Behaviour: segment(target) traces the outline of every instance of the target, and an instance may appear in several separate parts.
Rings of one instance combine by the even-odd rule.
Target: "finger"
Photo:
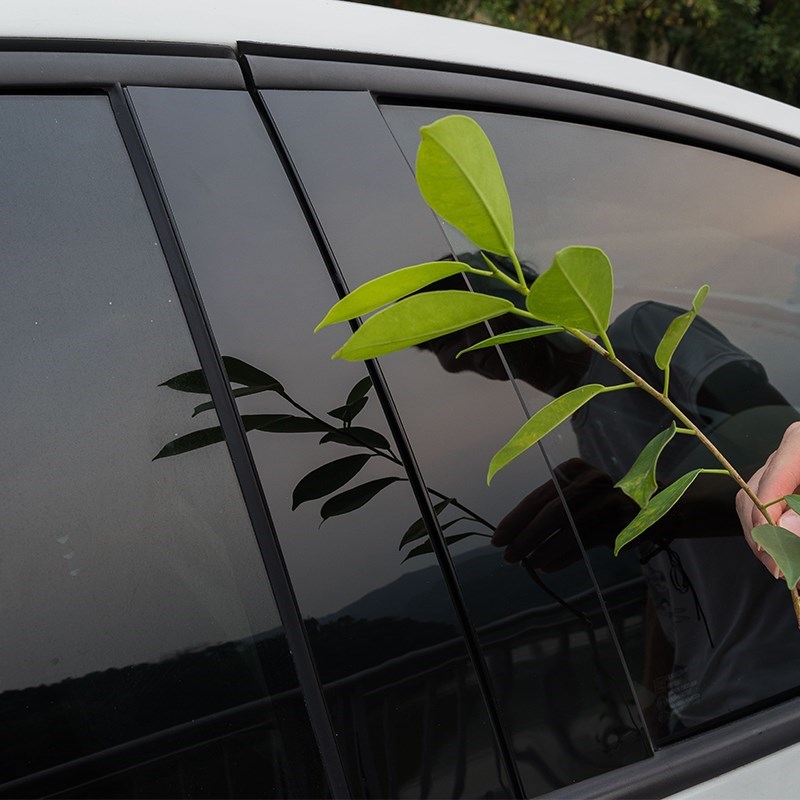
[[[759,484],[759,495],[763,503],[768,503],[785,495],[793,493],[800,485],[800,423],[793,423],[786,431],[779,447],[769,459]],[[777,520],[782,512],[782,508],[777,504],[769,509],[773,520]]]

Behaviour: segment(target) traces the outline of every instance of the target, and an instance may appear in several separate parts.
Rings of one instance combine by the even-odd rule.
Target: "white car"
[[[418,193],[413,168],[420,127],[452,112],[473,116],[493,141],[514,207],[518,253],[533,278],[567,244],[602,246],[617,270],[613,334],[627,357],[647,371],[654,341],[706,281],[712,292],[673,366],[673,395],[746,472],[764,462],[800,403],[797,344],[800,327],[800,110],[708,80],[605,52],[485,26],[331,0],[181,0],[125,2],[29,0],[4,7],[0,23],[0,209],[4,475],[0,488],[4,540],[0,556],[0,797],[788,797],[800,775],[800,638],[785,591],[750,554],[734,516],[732,494],[714,476],[646,542],[614,559],[609,545],[632,511],[614,484],[662,418],[646,404],[596,406],[573,417],[486,487],[487,460],[533,409],[602,368],[556,338],[530,340],[470,361],[452,358],[482,327],[366,364],[329,361],[346,333],[314,327],[343,292],[390,269],[435,260],[481,258],[459,232],[437,220]],[[664,467],[671,470],[699,455],[677,447]]]

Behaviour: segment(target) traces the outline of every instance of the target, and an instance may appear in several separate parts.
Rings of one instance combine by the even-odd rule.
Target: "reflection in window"
[[[174,213],[235,393],[309,638],[353,794],[360,796],[508,796],[511,790],[498,758],[483,702],[438,564],[430,553],[410,554],[426,544],[427,533],[414,523],[420,514],[363,365],[330,363],[336,333],[312,330],[337,297],[279,160],[247,93],[139,88],[131,94]],[[220,448],[214,444],[160,460],[174,462]],[[452,485],[445,480],[436,488],[449,499]],[[470,512],[448,508],[454,519]],[[411,528],[415,540],[400,544]],[[175,431],[186,434],[187,419]]]
[[[580,559],[557,573],[545,574],[503,564],[500,550],[477,536],[451,544],[450,551],[461,589],[477,633],[525,792],[532,796],[647,756],[648,750],[628,683],[584,562]],[[269,92],[263,93],[350,288],[391,269],[441,258],[451,249],[436,224],[421,199],[408,166],[368,93]],[[524,421],[524,412],[501,365],[487,350],[465,361],[453,357],[465,345],[487,335],[483,326],[420,348],[410,348],[379,359],[425,481],[436,488],[446,487],[495,527],[530,491],[550,478],[547,464],[535,450],[526,462],[509,466],[486,488],[486,467],[493,451]],[[617,585],[613,600],[627,622],[640,619],[643,581],[615,581],[627,568],[609,555],[601,567]],[[339,348],[347,332],[332,330],[328,354]],[[549,498],[554,509],[562,508],[555,492]]]
[[[2,717],[0,783],[89,756],[78,768],[49,776],[48,792],[80,783],[79,796],[106,796],[111,791],[138,796],[306,796],[326,793],[289,655],[232,467],[224,446],[180,460],[152,460],[164,443],[185,427],[194,399],[159,384],[198,361],[162,253],[106,97],[12,97],[0,100],[0,135],[6,156],[0,164],[0,235],[4,243],[0,323],[4,380],[2,426],[5,462],[0,492],[5,544],[0,562]],[[113,785],[83,783],[114,771]],[[298,770],[295,744],[302,743],[304,770]]]
[[[671,396],[730,457],[735,467],[748,477],[774,448],[786,426],[799,416],[794,406],[800,401],[800,376],[792,359],[800,325],[797,285],[800,272],[800,237],[796,220],[800,189],[797,178],[766,167],[700,149],[574,124],[485,113],[473,114],[493,142],[508,183],[516,220],[520,255],[538,272],[548,267],[555,251],[571,243],[601,246],[615,266],[616,305],[609,337],[624,361],[654,384],[662,381],[651,356],[670,320],[687,308],[700,284],[711,283],[711,294],[672,362]],[[797,688],[796,664],[800,646],[784,586],[775,582],[752,556],[742,538],[733,507],[734,483],[714,476],[701,476],[678,508],[632,550],[627,578],[644,577],[648,591],[642,611],[642,635],[638,640],[616,615],[626,654],[653,735],[662,741]],[[592,563],[604,560],[615,535],[636,511],[613,485],[626,471],[643,445],[670,422],[661,406],[640,393],[622,392],[597,398],[546,439],[545,448],[559,466],[556,471]],[[508,360],[532,409],[564,390],[558,381],[542,380],[539,364],[559,363],[563,386],[617,382],[619,374],[600,359],[582,352],[565,357],[543,338],[514,345]],[[687,437],[677,437],[663,453],[658,478],[664,485],[695,466],[718,466]],[[444,114],[436,110],[386,107],[384,113],[408,158],[416,151],[418,128]],[[535,528],[542,509],[527,507],[527,528]],[[565,556],[544,547],[539,563]],[[459,233],[446,229],[455,248],[464,247]],[[598,569],[609,598],[615,585]]]

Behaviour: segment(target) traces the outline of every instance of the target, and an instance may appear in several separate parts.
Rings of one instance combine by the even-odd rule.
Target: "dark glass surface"
[[[446,496],[454,496],[469,510],[446,509],[441,522],[472,514],[476,519],[449,527],[445,534],[474,531],[479,534],[452,543],[450,549],[460,584],[479,636],[527,794],[534,795],[645,756],[647,752],[629,689],[585,565],[578,562],[559,572],[543,575],[503,564],[500,551],[489,544],[487,536],[520,499],[551,476],[539,452],[501,472],[487,490],[486,471],[491,454],[524,422],[524,412],[500,364],[479,358],[465,364],[452,360],[459,342],[444,340],[431,351],[413,347],[380,360],[426,482]],[[369,95],[352,93],[264,92],[265,97],[350,287],[395,268],[448,256],[451,249],[419,195],[410,171]],[[612,599],[635,638],[644,581],[615,581],[630,568],[610,557],[596,567],[617,587]],[[347,336],[346,329],[332,336],[331,350]],[[485,335],[483,328],[467,332],[468,337]]]
[[[366,405],[354,400],[352,426],[342,430],[343,408],[352,389],[366,378],[364,365],[330,361],[340,333],[327,329],[314,336],[313,329],[337,296],[280,162],[247,93],[135,88],[130,91],[184,242],[221,351],[260,368],[282,384],[282,392],[265,392],[238,399],[246,421],[259,414],[291,415],[291,419],[271,430],[252,430],[249,439],[316,661],[353,792],[360,796],[506,796],[509,782],[498,767],[492,731],[438,565],[430,555],[410,559],[398,548],[402,535],[419,514],[373,391],[362,384]],[[381,479],[395,479],[362,506],[356,497],[322,522],[322,510],[340,494]],[[343,458],[314,498],[296,504],[299,483],[310,471]],[[342,442],[321,440],[330,432]],[[178,458],[196,458],[201,450]]]
[[[325,791],[287,648],[240,492],[225,447],[204,451],[192,459],[152,459],[183,430],[199,395],[173,391],[159,384],[177,373],[198,368],[198,360],[150,218],[106,97],[4,97],[0,101],[0,136],[5,154],[0,165],[0,228],[4,264],[0,281],[3,473],[0,492],[5,537],[0,569],[0,676],[0,784],[83,757],[84,765],[61,780],[57,771],[40,790],[53,791],[112,771],[134,796],[304,796]],[[246,766],[230,780],[228,752],[241,746],[267,749],[271,758]],[[284,736],[307,742],[305,775],[295,773]],[[146,792],[127,769],[141,761],[162,759],[159,774],[150,770]],[[183,781],[179,773],[202,751],[204,774]],[[0,791],[13,797],[32,792],[19,784]]]
[[[663,380],[651,357],[664,330],[704,282],[711,284],[711,294],[672,362],[671,395],[706,431],[748,478],[777,444],[787,424],[799,417],[800,377],[793,355],[800,327],[800,234],[796,222],[800,180],[777,170],[698,148],[574,124],[483,113],[474,115],[492,139],[506,176],[514,208],[520,256],[539,272],[548,267],[556,250],[573,243],[600,246],[615,266],[616,298],[609,338],[627,363],[659,387]],[[776,582],[750,554],[734,512],[735,483],[716,476],[701,476],[680,506],[636,548],[642,567],[629,560],[630,579],[643,574],[648,587],[644,616],[644,636],[624,637],[625,652],[654,738],[664,741],[786,692],[793,692],[800,683],[800,641],[784,582]],[[633,515],[630,503],[610,485],[623,475],[644,443],[669,424],[660,406],[638,392],[612,394],[593,402],[546,439],[545,447],[555,463],[567,465],[560,471],[576,522],[593,561],[603,558],[615,535]],[[606,365],[574,355],[569,369],[541,369],[553,363],[554,349],[522,342],[509,357],[530,407],[537,408],[558,391],[555,378],[566,377],[573,383],[619,383],[621,375]],[[382,110],[408,158],[416,152],[419,127],[447,113],[429,109],[387,107]],[[668,447],[658,477],[666,484],[695,466],[719,466],[685,436]],[[464,247],[460,233],[447,228],[454,248]]]

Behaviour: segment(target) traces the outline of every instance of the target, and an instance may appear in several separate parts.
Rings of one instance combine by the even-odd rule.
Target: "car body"
[[[313,329],[343,292],[393,268],[476,253],[459,232],[437,221],[418,194],[412,167],[420,127],[454,111],[476,118],[492,139],[513,200],[519,256],[537,273],[567,244],[601,245],[616,267],[615,332],[647,370],[647,331],[688,305],[700,284],[710,282],[711,295],[675,369],[675,390],[745,467],[757,467],[796,414],[800,383],[793,357],[798,333],[800,110],[704,79],[597,50],[478,25],[330,0],[62,4],[34,0],[5,9],[0,23],[4,373],[6,468],[0,496],[8,530],[2,561],[2,796],[108,797],[318,796],[779,797],[794,775],[800,722],[798,640],[785,593],[749,554],[735,522],[730,493],[701,495],[668,537],[613,558],[606,544],[618,510],[603,512],[627,453],[654,421],[636,405],[575,417],[486,488],[485,470],[492,453],[552,393],[575,354],[566,344],[463,364],[414,347],[367,365],[329,361],[347,332]],[[533,492],[571,543],[572,556],[548,571],[505,565],[487,541],[499,521]]]

